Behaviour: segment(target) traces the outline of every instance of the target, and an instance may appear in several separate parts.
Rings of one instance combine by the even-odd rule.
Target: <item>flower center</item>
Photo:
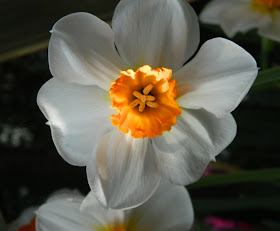
[[[261,5],[268,8],[272,9],[275,8],[279,8],[280,6],[280,0],[253,0],[253,4],[254,3],[258,5]]]
[[[114,126],[119,126],[119,130],[125,133],[129,133],[135,138],[143,138],[147,137],[154,138],[156,135],[159,136],[165,131],[169,131],[172,126],[176,124],[176,117],[181,113],[181,109],[175,100],[176,94],[176,81],[174,80],[169,81],[172,75],[172,70],[165,68],[152,69],[150,66],[146,65],[141,67],[135,72],[130,69],[126,71],[121,71],[120,76],[115,82],[113,82],[109,91],[112,101],[112,106],[111,108],[117,111],[117,115],[111,115],[111,119]]]
[[[92,226],[93,230],[100,231],[127,231],[126,225],[121,222],[118,222],[114,223],[110,224],[110,223],[105,225],[97,226],[94,225]]]
[[[155,97],[151,95],[149,95],[150,91],[153,89],[153,85],[152,84],[148,84],[143,90],[143,94],[137,91],[134,91],[133,94],[137,99],[136,99],[130,103],[130,107],[133,108],[139,105],[139,112],[143,112],[146,106],[148,106],[152,108],[156,108],[158,107],[158,103],[152,101],[155,101]]]

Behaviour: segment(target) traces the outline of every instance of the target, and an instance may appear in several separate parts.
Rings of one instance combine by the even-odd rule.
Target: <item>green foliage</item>
[[[278,169],[269,169],[250,171],[244,171],[236,173],[232,173],[212,175],[203,177],[200,180],[193,184],[188,186],[189,189],[200,188],[210,187],[217,186],[234,184],[241,183],[279,183],[280,185],[280,168],[276,168]]]
[[[253,85],[252,90],[255,90],[269,87],[276,86],[274,85],[279,86],[280,80],[280,67],[273,67],[275,68],[265,69],[260,71],[256,80],[254,84]]]

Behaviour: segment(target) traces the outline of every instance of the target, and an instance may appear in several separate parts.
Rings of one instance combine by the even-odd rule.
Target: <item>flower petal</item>
[[[91,191],[85,198],[82,203],[80,208],[81,212],[88,214],[91,214],[92,218],[92,222],[95,226],[100,227],[106,227],[113,224],[120,223],[120,224],[124,223],[124,214],[123,210],[116,210],[104,208],[100,202],[97,199],[94,193]]]
[[[95,151],[97,155],[93,155],[87,166],[87,172],[89,184],[92,190],[103,205],[110,208],[118,208],[116,209],[135,207],[147,200],[153,193],[156,189],[160,180],[160,175],[156,165],[155,157],[148,138],[143,139],[141,138],[136,139],[131,137],[131,135],[122,133],[116,128],[101,138],[98,146]]]
[[[206,4],[199,17],[200,21],[204,22],[202,23],[213,24],[220,24],[221,22],[221,14],[228,8],[233,6],[235,2],[238,2],[239,4],[239,1],[233,1],[217,0],[213,0]]]
[[[215,160],[215,156],[218,154],[231,143],[236,134],[236,124],[231,114],[227,114],[222,118],[218,118],[203,109],[197,110],[189,110],[183,109],[181,115],[177,117],[177,122],[170,132],[166,132],[162,137],[156,137],[153,141],[153,146],[157,155],[158,160],[164,175],[173,183],[181,185],[186,185],[195,182],[200,178],[211,160]]]
[[[259,31],[258,31],[261,36],[266,37],[270,39],[274,40],[278,42],[280,42],[280,12],[275,13],[274,17],[273,15],[273,20],[269,23],[260,28]]]
[[[224,30],[228,37],[232,37],[238,32],[245,32],[251,29],[259,27],[266,24],[270,21],[270,17],[266,14],[254,9],[252,5],[251,1],[247,1],[241,0],[234,1],[214,0],[208,4],[202,12],[199,19],[203,22],[213,24],[220,24],[223,30]]]
[[[87,13],[75,13],[64,17],[55,24],[52,30],[52,34],[49,45],[49,64],[52,75],[59,79],[67,82],[71,82],[89,85],[97,85],[106,90],[110,89],[110,85],[119,75],[121,69],[127,69],[117,52],[114,45],[113,33],[109,25],[92,15]]]
[[[92,227],[90,226],[91,222],[91,216],[85,213],[80,213],[80,206],[82,201],[82,197],[78,196],[72,196],[61,198],[55,200],[51,200],[40,207],[36,213],[36,231],[48,231],[52,230],[59,231],[78,231],[76,230],[83,231],[92,231]]]
[[[185,0],[132,0],[122,0],[116,8],[113,18],[112,27],[115,34],[115,41],[118,51],[125,61],[135,69],[144,65],[149,65],[153,68],[164,67],[176,70],[182,66],[195,52],[199,43],[199,27],[197,17],[191,6]]]
[[[88,86],[76,84],[67,84],[54,78],[43,85],[38,94],[38,105],[45,116],[49,121],[48,123],[51,128],[53,140],[60,155],[69,163],[73,165],[85,166],[89,156],[92,152],[99,138],[113,128],[110,118],[110,114],[111,114],[109,93],[96,86]]]
[[[188,230],[191,228],[194,218],[194,213],[190,197],[187,191],[184,187],[165,183],[164,184],[160,184],[157,190],[153,196],[145,203],[138,207],[133,210],[126,210],[125,213],[127,214],[128,226],[128,230],[142,230],[165,231],[183,231]]]
[[[177,82],[177,90],[178,96],[177,101],[180,106],[194,109],[203,108],[219,117],[222,117],[235,109],[249,90],[257,75],[258,71],[254,58],[242,48],[234,43],[228,40],[220,38],[216,38],[207,41],[201,48],[196,56],[180,70],[173,75]]]

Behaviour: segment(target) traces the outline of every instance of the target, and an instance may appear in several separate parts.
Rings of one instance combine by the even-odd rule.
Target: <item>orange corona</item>
[[[254,0],[252,1],[256,4],[265,6],[265,7],[273,9],[274,8],[280,8],[280,0]]]
[[[36,231],[35,224],[35,217],[31,220],[30,224],[20,227],[17,231]]]
[[[141,67],[135,72],[130,69],[126,71],[122,71],[119,78],[114,82],[113,82],[109,91],[112,101],[112,106],[111,108],[117,111],[117,115],[111,115],[111,119],[114,126],[119,126],[119,130],[125,133],[130,133],[133,138],[140,138],[160,136],[165,131],[169,131],[172,126],[176,124],[176,117],[181,113],[181,109],[175,100],[176,94],[176,80],[170,80],[172,75],[172,70],[165,68],[152,69],[150,66],[146,65]]]

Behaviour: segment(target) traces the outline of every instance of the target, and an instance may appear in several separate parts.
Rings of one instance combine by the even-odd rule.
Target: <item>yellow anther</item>
[[[147,100],[146,105],[152,108],[157,108],[159,104],[155,102],[148,101]]]
[[[134,91],[133,94],[135,97],[141,100],[142,95],[143,96],[140,92],[136,91]]]
[[[132,108],[133,108],[137,106],[137,105],[141,103],[142,102],[138,99],[136,99],[128,105]]]
[[[139,112],[143,112],[145,108],[145,103],[141,102],[140,103],[139,108]]]
[[[146,97],[146,101],[154,101],[155,99],[155,97],[150,95],[147,95]]]
[[[141,100],[144,104],[146,101],[146,96],[145,95],[141,95]]]
[[[151,95],[148,95],[152,89],[154,85],[150,84],[143,89],[143,94],[137,91],[133,91],[133,95],[138,99],[136,99],[128,105],[132,108],[137,107],[135,106],[139,105],[139,111],[142,112],[143,112],[146,106],[146,105],[152,108],[156,108],[158,107],[158,103],[154,102],[151,102],[155,100],[155,97]]]
[[[143,90],[144,95],[148,95],[153,88],[153,86],[154,85],[150,84],[146,86]]]

